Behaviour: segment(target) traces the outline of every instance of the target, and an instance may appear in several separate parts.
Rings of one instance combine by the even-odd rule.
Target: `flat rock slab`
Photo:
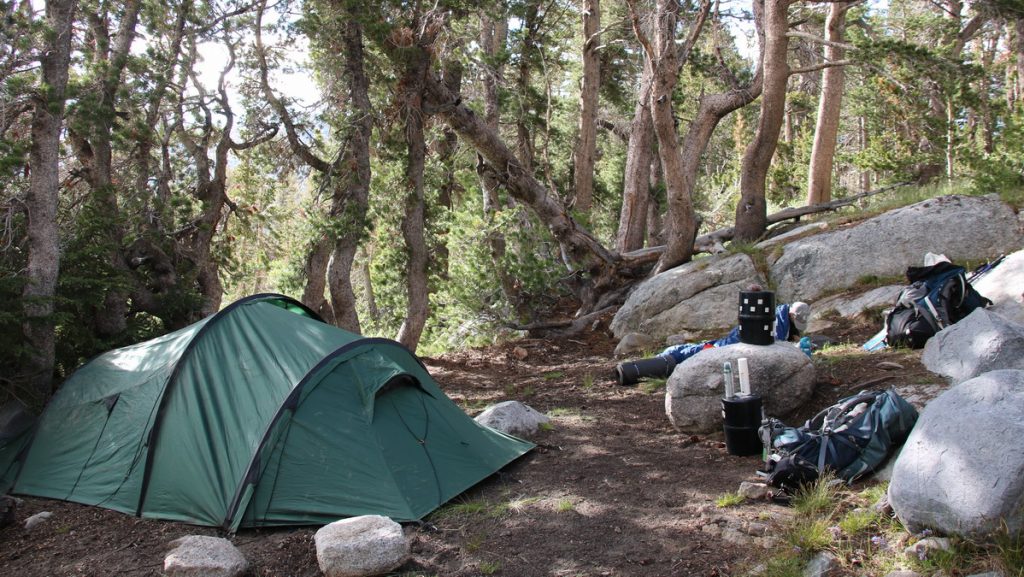
[[[828,291],[853,286],[865,275],[888,276],[904,276],[907,266],[920,265],[925,254],[929,252],[945,254],[950,260],[957,261],[985,258],[1018,250],[1024,243],[1019,221],[1012,208],[994,195],[979,197],[953,195],[931,199],[888,212],[855,225],[790,242],[784,246],[784,254],[771,265],[770,276],[777,287],[777,299],[782,303],[796,300],[813,301]]]

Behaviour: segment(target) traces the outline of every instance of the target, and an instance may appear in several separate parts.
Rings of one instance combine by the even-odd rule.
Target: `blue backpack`
[[[964,268],[948,262],[942,262],[926,267],[911,267],[906,270],[906,275],[910,284],[901,291],[893,308],[886,317],[885,332],[885,343],[892,347],[922,348],[929,338],[941,330],[963,319],[977,308],[989,306],[992,302],[978,293],[967,280]]]
[[[767,453],[764,474],[769,484],[791,494],[796,492],[801,485],[812,482],[828,469],[848,483],[874,471],[885,462],[892,450],[903,443],[918,418],[916,409],[891,389],[882,391],[866,391],[843,399],[820,412],[799,428],[787,427],[778,420],[772,419],[760,429]]]

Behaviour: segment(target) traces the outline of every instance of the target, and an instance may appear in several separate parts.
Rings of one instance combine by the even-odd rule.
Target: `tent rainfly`
[[[241,299],[209,318],[162,337],[99,355],[72,374],[50,402],[16,458],[0,455],[0,490],[100,506],[143,517],[181,521],[235,531],[240,527],[323,524],[348,516],[379,514],[400,521],[417,520],[531,449],[534,445],[476,423],[444,394],[415,355],[395,341],[362,337],[329,325],[300,303],[283,295],[265,294]]]

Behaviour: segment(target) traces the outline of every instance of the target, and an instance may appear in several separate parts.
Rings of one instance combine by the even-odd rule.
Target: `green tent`
[[[20,466],[10,492],[100,506],[140,516],[222,527],[232,531],[240,527],[327,523],[349,515],[378,514],[400,521],[417,520],[531,449],[533,445],[476,423],[443,393],[418,359],[397,341],[361,337],[329,325],[300,303],[282,295],[257,295],[239,301],[203,321],[151,341],[107,352],[75,371],[49,403],[14,467]]]

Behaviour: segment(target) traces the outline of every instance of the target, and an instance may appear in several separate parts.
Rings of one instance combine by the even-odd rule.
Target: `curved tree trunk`
[[[369,193],[371,177],[370,152],[370,141],[372,134],[372,110],[369,94],[369,81],[364,68],[364,52],[362,26],[354,16],[344,23],[343,42],[345,49],[345,67],[349,83],[349,103],[353,111],[353,119],[346,143],[346,154],[334,162],[330,174],[346,175],[338,180],[332,202],[331,214],[334,219],[340,218],[347,223],[346,232],[335,239],[333,254],[328,272],[328,282],[335,325],[358,334],[361,330],[352,278],[352,267],[360,242],[364,236],[366,215],[369,207]],[[342,164],[344,158],[349,162],[346,166]]]
[[[41,406],[50,395],[55,363],[54,301],[60,264],[59,232],[57,220],[60,169],[59,164],[60,138],[69,72],[72,29],[77,0],[51,0],[46,3],[45,19],[48,37],[41,59],[41,88],[34,99],[29,156],[31,170],[26,205],[28,217],[28,254],[26,276],[27,281],[22,294],[25,319],[22,330],[29,350],[27,384],[32,395],[31,404]]]
[[[407,304],[406,315],[396,339],[412,351],[416,350],[429,314],[428,257],[426,244],[425,225],[424,175],[426,154],[425,135],[425,119],[420,105],[425,76],[429,66],[428,51],[416,51],[416,56],[408,61],[405,77],[401,83],[405,92],[400,96],[405,118],[404,130],[406,138],[408,155],[406,169],[405,214],[401,227],[407,253]],[[424,39],[428,47],[433,39]]]
[[[573,155],[575,203],[575,209],[582,214],[588,214],[592,209],[596,147],[598,94],[600,83],[600,58],[596,48],[600,45],[600,0],[582,0],[583,24],[582,76],[580,90],[580,116],[578,126],[578,138]]]
[[[649,102],[653,76],[653,70],[649,65],[645,53],[639,91],[633,119],[631,123],[625,169],[623,199],[615,248],[620,252],[627,252],[640,249],[644,246],[645,233],[650,197],[651,164],[654,157],[654,134]]]
[[[256,27],[256,41],[262,91],[283,123],[290,148],[302,161],[322,175],[330,183],[331,199],[330,218],[336,224],[331,230],[342,232],[325,235],[309,246],[307,257],[306,282],[302,302],[315,310],[330,310],[329,322],[355,333],[361,332],[352,280],[352,267],[359,244],[365,233],[371,175],[369,145],[372,129],[372,110],[369,97],[369,83],[364,67],[363,31],[360,20],[347,4],[341,7],[345,14],[340,35],[343,48],[343,65],[348,81],[347,105],[351,107],[349,130],[344,136],[343,152],[331,163],[317,156],[311,148],[299,138],[298,130],[287,108],[269,86],[268,67],[262,42],[262,18],[266,5],[265,0],[259,6]],[[330,294],[330,306],[325,306],[325,269],[327,287]]]
[[[570,263],[580,267],[589,275],[598,291],[590,296],[601,293],[607,283],[615,283],[614,266],[619,258],[606,250],[592,235],[577,224],[568,214],[563,204],[553,195],[531,174],[525,171],[518,159],[493,130],[435,77],[429,73],[425,81],[424,110],[433,115],[437,115],[477,151],[491,167],[495,168],[496,174],[507,187],[511,195],[519,201],[531,207],[561,246],[563,253]],[[593,302],[584,295],[580,296],[584,306]]]
[[[813,205],[831,201],[833,164],[839,128],[845,78],[845,67],[841,66],[827,67],[823,72],[817,119],[809,167],[807,205]],[[827,63],[844,59],[845,50],[837,43],[843,42],[846,12],[851,4],[844,2],[835,2],[830,5],[825,27],[827,43],[824,48],[824,60]]]
[[[301,298],[301,302],[325,319],[335,317],[331,306],[326,298],[326,276],[332,250],[330,240],[325,236],[321,236],[306,252],[303,268],[303,275],[306,280]]]
[[[785,111],[786,89],[789,72],[787,59],[788,45],[788,0],[754,0],[763,4],[765,40],[761,53],[761,64],[764,80],[760,116],[755,136],[747,148],[742,161],[740,182],[741,194],[736,210],[735,239],[744,242],[756,240],[764,231],[767,225],[766,178],[778,141]]]
[[[687,42],[681,48],[676,41],[676,30],[679,20],[680,3],[670,0],[658,0],[653,44],[648,41],[639,24],[639,20],[633,11],[634,31],[650,57],[646,64],[652,68],[652,89],[649,96],[653,124],[666,186],[667,200],[666,247],[655,270],[660,272],[691,260],[698,225],[692,199],[692,186],[688,186],[678,135],[676,131],[673,102],[673,95],[681,68],[701,31],[711,5],[706,1],[691,28]]]

